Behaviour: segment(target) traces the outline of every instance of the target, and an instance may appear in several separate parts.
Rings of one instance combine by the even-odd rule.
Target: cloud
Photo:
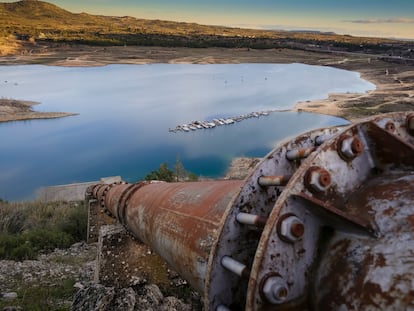
[[[351,23],[364,24],[375,24],[394,23],[407,24],[414,23],[414,18],[396,17],[397,18],[379,19],[373,19],[353,20],[346,20],[345,22]]]

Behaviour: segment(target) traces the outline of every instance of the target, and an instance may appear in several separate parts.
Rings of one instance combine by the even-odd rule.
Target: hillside
[[[47,2],[32,0],[24,0],[12,3],[0,3],[0,37],[7,38],[14,37],[18,39],[47,42],[81,43],[92,45],[129,45],[203,47],[230,47],[273,48],[286,47],[304,49],[310,49],[322,51],[331,49],[375,53],[387,53],[391,46],[406,46],[405,42],[386,39],[356,37],[331,33],[276,31],[233,28],[217,26],[209,26],[190,23],[140,19],[126,16],[122,17],[93,15],[85,13],[72,13]]]

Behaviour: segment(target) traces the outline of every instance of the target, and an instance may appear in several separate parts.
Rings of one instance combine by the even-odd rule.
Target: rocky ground
[[[189,287],[186,281],[181,279],[179,275],[173,271],[168,270],[168,286],[161,284],[151,284],[146,278],[138,278],[136,282],[127,288],[117,288],[94,283],[94,277],[96,268],[97,248],[96,243],[89,244],[83,242],[72,245],[68,250],[57,249],[48,254],[41,254],[37,260],[14,261],[8,260],[0,260],[0,309],[5,310],[86,310],[109,310],[169,310],[202,310],[201,296]],[[259,158],[234,158],[226,174],[225,179],[244,179],[260,160]]]
[[[64,250],[57,249],[51,253],[40,255],[37,260],[16,261],[4,260],[0,261],[0,309],[5,310],[83,310],[87,311],[92,310],[108,311],[117,310],[141,311],[146,310],[189,310],[201,310],[200,296],[189,288],[187,284],[176,275],[171,274],[170,285],[175,288],[170,292],[161,290],[156,284],[150,284],[146,279],[141,279],[131,287],[119,289],[112,287],[107,287],[93,282],[96,263],[96,244],[87,244],[82,242],[74,244],[71,248]],[[177,295],[177,290],[183,293]],[[174,293],[175,298],[169,294]]]
[[[56,250],[49,254],[43,254],[39,256],[37,260],[14,261],[8,260],[0,260],[0,305],[3,309],[12,307],[25,309],[30,309],[36,305],[40,308],[52,306],[57,309],[71,306],[73,286],[80,286],[80,284],[90,281],[93,277],[96,253],[96,246],[83,243],[76,243],[71,248],[64,250]],[[61,287],[57,297],[52,294],[46,294],[44,290],[49,290],[58,288]],[[47,298],[48,301],[32,303],[30,299]]]

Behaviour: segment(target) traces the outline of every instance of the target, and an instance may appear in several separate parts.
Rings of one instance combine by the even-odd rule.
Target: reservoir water
[[[111,65],[103,67],[57,67],[37,65],[9,66],[0,66],[0,97],[41,102],[34,109],[40,111],[60,111],[80,113],[76,116],[57,119],[0,123],[0,198],[4,200],[21,200],[33,198],[36,189],[44,186],[96,180],[106,176],[121,175],[123,179],[132,182],[142,179],[147,173],[158,168],[161,163],[167,162],[172,169],[178,155],[186,169],[204,177],[218,177],[223,175],[232,158],[238,156],[263,156],[273,148],[278,141],[313,128],[347,123],[344,119],[308,113],[280,112],[213,129],[171,133],[167,129],[195,120],[207,120],[218,117],[229,117],[262,110],[291,108],[295,102],[323,98],[333,92],[364,92],[374,89],[374,85],[360,78],[358,73],[326,67],[297,64],[242,64],[210,65],[170,64],[152,64],[148,65]]]

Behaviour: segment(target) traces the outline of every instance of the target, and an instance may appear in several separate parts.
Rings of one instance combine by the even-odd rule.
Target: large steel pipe
[[[348,126],[315,130],[282,142],[264,158],[244,181],[220,181],[185,183],[150,183],[97,185],[88,189],[87,199],[97,201],[103,209],[115,216],[130,232],[149,245],[198,290],[204,292],[205,310],[401,310],[414,309],[414,202],[414,150],[413,113],[401,112],[372,117]]]
[[[135,184],[125,184],[101,185],[97,186],[97,198],[103,207],[118,219],[132,234],[148,245],[163,258],[195,288],[201,292],[204,290],[206,272],[212,245],[215,240],[223,214],[229,204],[242,185],[242,181],[232,180],[215,182],[211,181],[191,183],[185,183],[143,182]]]

